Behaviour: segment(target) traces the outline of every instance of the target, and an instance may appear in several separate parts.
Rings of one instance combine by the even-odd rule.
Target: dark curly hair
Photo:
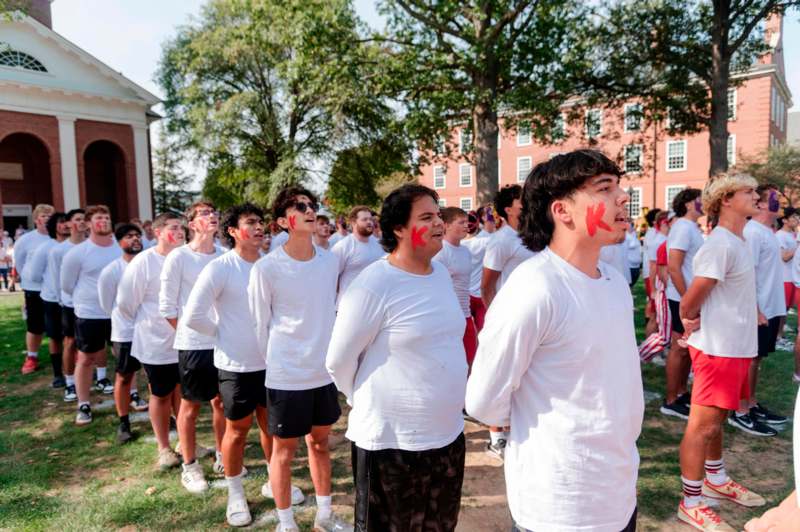
[[[692,202],[696,199],[701,197],[702,193],[701,189],[691,188],[687,188],[680,191],[673,200],[672,205],[672,209],[677,217],[684,217],[687,213],[686,203]]]
[[[537,164],[529,175],[525,183],[522,195],[522,211],[520,223],[520,236],[524,244],[534,252],[542,251],[551,241],[555,225],[550,213],[550,206],[555,201],[569,197],[583,186],[590,178],[603,174],[621,176],[621,172],[617,165],[600,151],[588,149],[582,149],[553,157],[548,161]]]
[[[661,209],[655,207],[649,210],[645,216],[646,224],[647,222],[648,227],[654,227],[656,218],[661,211]]]
[[[414,184],[406,184],[392,191],[383,202],[380,215],[381,245],[388,254],[392,252],[399,246],[394,230],[407,224],[410,217],[413,203],[420,197],[429,196],[438,204],[439,196],[435,191],[422,185]]]
[[[54,212],[48,220],[46,224],[46,228],[49,236],[52,240],[57,238],[57,224],[68,220],[65,213],[61,212]]]
[[[235,247],[235,240],[233,236],[229,234],[228,229],[231,228],[237,229],[240,218],[252,214],[256,215],[264,220],[264,213],[262,209],[251,203],[246,203],[232,206],[224,212],[220,222],[219,235],[221,239],[223,239],[231,250]]]
[[[282,189],[277,195],[272,204],[271,208],[272,218],[276,221],[281,217],[285,217],[286,211],[290,208],[294,206],[297,196],[306,195],[317,207],[318,201],[315,195],[304,187],[296,186],[289,186]],[[315,206],[315,211],[318,209]]]
[[[512,206],[514,200],[520,198],[522,194],[522,186],[515,184],[513,185],[508,185],[500,189],[496,194],[493,201],[495,212],[508,222],[508,217],[505,209]]]

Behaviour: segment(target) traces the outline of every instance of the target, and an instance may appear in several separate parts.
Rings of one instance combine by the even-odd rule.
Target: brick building
[[[621,108],[595,108],[586,110],[584,123],[561,123],[553,125],[563,129],[563,141],[555,144],[541,144],[531,137],[530,130],[522,126],[514,130],[506,130],[501,123],[498,144],[498,170],[500,186],[523,182],[534,165],[557,154],[588,146],[599,149],[618,162],[625,171],[623,185],[631,195],[631,215],[638,217],[642,207],[667,207],[675,195],[685,187],[702,188],[707,180],[710,163],[710,151],[707,132],[691,135],[668,135],[663,124],[644,125],[635,112],[637,102],[631,101]],[[770,46],[770,52],[763,56],[748,72],[741,74],[742,84],[729,90],[728,155],[730,164],[734,166],[743,154],[756,154],[773,145],[786,143],[787,137],[787,110],[792,106],[791,97],[785,78],[782,38],[783,18],[775,16],[767,20],[765,36]],[[421,168],[419,179],[421,183],[437,190],[443,205],[469,209],[476,208],[476,190],[475,167],[461,154],[469,142],[470,133],[462,128],[455,128],[451,141],[456,147],[456,154],[447,159],[440,158]]]
[[[62,210],[98,203],[108,204],[115,221],[137,217],[152,218],[152,191],[149,126],[158,116],[150,110],[159,99],[53,31],[51,23],[50,0],[30,0],[28,16],[18,12],[9,20],[0,17],[0,208],[3,226],[10,231],[20,225],[31,227],[30,212],[36,203],[49,203]]]

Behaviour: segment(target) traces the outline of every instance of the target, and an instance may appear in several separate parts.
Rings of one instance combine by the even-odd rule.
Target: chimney
[[[52,0],[25,0],[19,3],[22,4],[25,13],[47,27],[52,29],[52,23],[51,4]]]

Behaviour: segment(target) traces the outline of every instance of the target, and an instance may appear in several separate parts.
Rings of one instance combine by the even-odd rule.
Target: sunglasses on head
[[[298,201],[294,204],[294,208],[301,213],[305,213],[309,209],[316,212],[317,210],[317,205],[314,203],[309,203]]]

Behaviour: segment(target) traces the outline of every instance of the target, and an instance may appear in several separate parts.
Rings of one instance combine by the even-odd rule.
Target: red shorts
[[[742,402],[750,399],[750,391],[748,373],[753,358],[736,358],[708,355],[690,345],[689,349],[694,375],[691,403],[704,406],[710,406],[730,410],[738,410]]]
[[[477,349],[477,331],[472,317],[468,317],[466,320],[466,326],[463,338],[463,342],[465,350],[467,363],[470,371]]]
[[[793,282],[784,282],[784,287],[785,299],[787,310],[793,308],[796,302],[796,295],[797,291],[796,287]]]
[[[485,305],[481,298],[478,298],[470,295],[470,310],[477,332],[481,331],[483,327],[486,310]]]

